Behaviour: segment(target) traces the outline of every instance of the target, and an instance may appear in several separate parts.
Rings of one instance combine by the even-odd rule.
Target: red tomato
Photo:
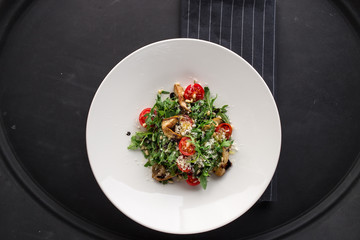
[[[151,109],[152,108],[146,108],[144,109],[143,109],[139,116],[139,122],[141,126],[143,126],[147,118],[147,116],[144,116],[145,114],[150,113]],[[156,114],[156,111],[153,112]]]
[[[190,156],[194,154],[195,152],[195,146],[192,144],[190,142],[191,139],[188,137],[182,137],[182,138],[179,143],[179,149],[182,154],[186,156]]]
[[[183,159],[179,161],[178,159],[176,162],[177,166],[179,169],[181,171],[185,173],[189,173],[191,170],[190,164],[185,161],[187,160]]]
[[[188,177],[186,181],[189,185],[194,186],[198,185],[199,183],[200,185],[200,182],[198,178],[193,177],[193,176],[191,173],[187,175]]]
[[[194,99],[194,103],[195,102],[204,98],[204,90],[202,86],[198,84],[195,83],[188,86],[187,87],[185,90],[184,94],[184,98],[190,100],[190,99]]]
[[[229,139],[232,133],[232,128],[230,124],[226,123],[222,123],[216,127],[215,132],[221,133],[223,132],[225,133],[225,137],[228,139]]]

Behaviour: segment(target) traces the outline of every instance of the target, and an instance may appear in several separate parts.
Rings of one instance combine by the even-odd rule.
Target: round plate
[[[92,170],[103,192],[118,209],[135,221],[149,228],[168,233],[187,234],[208,231],[222,226],[236,219],[249,209],[260,197],[270,182],[278,162],[281,143],[281,127],[277,108],[271,93],[260,75],[242,58],[228,49],[209,42],[191,39],[172,39],[151,44],[136,51],[121,61],[106,77],[99,88],[94,98],[88,115],[86,136],[88,153]],[[207,187],[204,191],[200,186],[194,187],[188,185],[183,181],[165,185],[159,183],[151,178],[151,169],[143,167],[146,162],[140,151],[127,150],[131,138],[125,134],[129,131],[133,134],[138,130],[138,115],[143,108],[154,106],[157,90],[162,89],[172,92],[175,81],[185,87],[192,82],[186,75],[195,76],[203,86],[208,86],[213,95],[218,94],[215,106],[229,105],[228,114],[234,128],[233,135],[238,151],[230,157],[233,165],[223,177],[211,176]]]

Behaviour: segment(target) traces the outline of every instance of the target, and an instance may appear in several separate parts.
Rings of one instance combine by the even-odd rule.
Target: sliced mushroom
[[[173,139],[178,140],[182,138],[183,137],[179,134],[173,131],[172,128],[177,124],[179,120],[179,116],[174,116],[169,118],[163,119],[162,124],[162,129],[164,133],[164,135],[168,137],[169,139]]]
[[[204,126],[203,129],[205,131],[210,129],[212,125],[218,126],[219,124],[223,122],[221,118],[220,117],[217,117],[212,119],[213,121],[213,123],[209,124]],[[214,123],[215,121],[215,125]]]
[[[219,166],[214,169],[215,175],[220,176],[224,175],[225,172],[228,167],[229,155],[230,147],[223,147],[221,162],[220,162]]]
[[[214,171],[215,175],[219,176],[223,176],[224,175],[226,171],[225,168],[221,167],[216,167],[218,168],[214,168]]]
[[[179,103],[182,109],[186,111],[187,112],[191,112],[190,108],[187,105],[184,98],[184,90],[180,84],[178,83],[177,82],[174,86],[174,92],[175,94],[178,98]]]
[[[223,122],[223,120],[219,117],[214,118],[213,120],[216,124],[216,126]]]
[[[166,170],[164,166],[160,164],[154,164],[152,167],[152,178],[153,178],[158,181],[162,181],[167,180],[173,177],[175,177],[170,174],[170,172],[166,171]]]

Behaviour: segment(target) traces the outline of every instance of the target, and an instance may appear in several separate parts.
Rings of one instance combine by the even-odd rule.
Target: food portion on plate
[[[131,138],[131,142],[127,149],[133,150],[140,149],[147,161],[144,167],[152,167],[152,177],[159,182],[164,183],[172,183],[175,178],[178,180],[185,179],[188,184],[192,186],[200,185],[206,190],[208,177],[213,173],[217,176],[223,176],[228,168],[232,166],[228,156],[233,152],[232,128],[230,121],[226,113],[228,105],[220,107],[215,107],[214,103],[217,97],[211,97],[209,87],[204,88],[194,80],[194,83],[189,85],[185,89],[178,83],[175,82],[173,92],[159,90],[156,98],[156,102],[152,108],[146,108],[142,110],[139,116],[139,122],[143,130],[135,133]]]

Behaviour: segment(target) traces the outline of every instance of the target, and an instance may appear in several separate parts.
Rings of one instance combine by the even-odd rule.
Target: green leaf
[[[133,150],[139,149],[138,148],[139,146],[137,142],[131,142],[131,143],[128,147],[128,149]]]
[[[221,107],[220,111],[224,113],[228,112],[227,111],[227,109],[225,109],[229,106],[227,105],[225,105]]]
[[[165,158],[165,154],[164,151],[161,151],[160,158],[160,162],[163,162]]]
[[[199,181],[200,179],[200,183],[203,189],[205,190],[207,186],[207,177],[203,174],[201,175]]]
[[[167,159],[169,163],[172,162],[176,161],[176,160],[178,156],[179,155],[177,151],[173,151],[169,156]]]
[[[210,91],[208,87],[205,87],[204,90],[205,100],[208,106],[209,107],[210,107],[210,103],[211,99],[210,95]]]
[[[176,111],[167,111],[165,115],[165,118],[168,118],[173,116],[176,115]]]
[[[234,141],[230,141],[226,140],[221,143],[221,147],[230,147],[233,142]]]
[[[217,94],[216,97],[212,99],[211,98],[210,106],[209,107],[211,112],[212,112],[213,106],[214,101],[217,99]]]

